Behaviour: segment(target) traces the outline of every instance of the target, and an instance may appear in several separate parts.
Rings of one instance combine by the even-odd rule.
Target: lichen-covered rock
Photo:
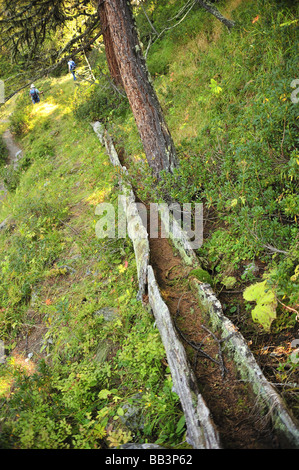
[[[103,317],[105,321],[114,321],[118,316],[118,310],[117,308],[109,307],[103,307],[95,312],[94,315]]]

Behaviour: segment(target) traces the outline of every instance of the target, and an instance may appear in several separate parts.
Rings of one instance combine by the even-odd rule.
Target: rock
[[[7,218],[0,223],[0,233],[3,230],[8,229],[12,232],[15,227],[15,226],[13,218],[10,217],[12,216],[8,216]]]
[[[8,222],[9,219],[7,218],[2,222],[0,224],[0,231],[4,230],[7,226]]]
[[[36,287],[35,286],[32,288],[31,295],[31,299],[30,304],[32,308],[33,306],[33,308],[37,306],[39,298],[38,296],[38,292]]]
[[[134,432],[142,431],[144,427],[144,423],[143,412],[144,404],[142,401],[142,394],[138,393],[131,398],[131,403],[124,404],[122,407],[124,411],[124,415],[120,417],[121,420],[127,428]]]
[[[22,158],[23,157],[22,150],[20,150],[16,152],[14,157],[13,160],[13,167],[16,171],[18,168],[18,164],[19,162]]]
[[[29,362],[33,355],[33,353],[29,353],[26,359],[25,358],[25,362]]]
[[[103,316],[104,320],[107,321],[111,321],[115,320],[118,316],[118,309],[111,307],[104,307],[94,313],[94,315],[99,316]]]
[[[252,262],[250,263],[246,266],[244,270],[243,275],[247,275],[249,273],[255,273],[259,271],[259,267],[254,263],[256,262]]]
[[[59,266],[59,269],[64,271],[66,275],[67,274],[73,274],[77,271],[74,268],[67,265],[61,265],[63,266]]]
[[[99,271],[95,270],[97,271],[93,271],[88,268],[86,271],[85,275],[87,276],[94,275],[92,276],[97,276],[99,273]]]

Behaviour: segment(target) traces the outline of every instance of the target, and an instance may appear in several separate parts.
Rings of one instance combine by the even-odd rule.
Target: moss
[[[248,301],[253,301],[257,303],[256,307],[252,311],[252,317],[254,321],[260,323],[266,331],[270,331],[271,323],[276,317],[276,311],[277,303],[276,296],[274,291],[271,287],[267,287],[267,280],[259,283],[256,283],[246,288],[243,295],[244,299]]]
[[[189,276],[193,276],[200,281],[205,283],[209,283],[211,285],[213,284],[213,280],[209,273],[203,269],[202,268],[199,268],[192,270],[189,275]]]

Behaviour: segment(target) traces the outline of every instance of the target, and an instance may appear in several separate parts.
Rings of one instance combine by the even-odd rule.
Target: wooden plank
[[[220,447],[218,432],[211,418],[209,410],[199,392],[193,372],[188,362],[184,348],[177,336],[168,308],[161,297],[152,267],[149,264],[148,271],[148,288],[149,302],[153,311],[158,329],[166,352],[168,363],[173,381],[175,391],[179,396],[186,420],[187,434],[187,441],[194,449],[219,449]]]

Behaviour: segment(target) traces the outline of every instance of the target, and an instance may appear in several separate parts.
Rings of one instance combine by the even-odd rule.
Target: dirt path
[[[246,385],[240,381],[232,363],[223,351],[222,356],[224,360],[225,372],[223,377],[223,370],[218,363],[220,358],[219,351],[219,345],[209,331],[208,319],[204,318],[199,306],[198,302],[189,285],[188,276],[189,269],[183,264],[180,257],[175,255],[172,247],[168,239],[150,239],[151,263],[164,300],[168,307],[180,334],[190,363],[193,367],[198,383],[198,387],[212,414],[214,422],[218,428],[223,448],[256,449],[274,449],[279,447],[267,421],[260,416],[254,402],[251,398]],[[201,349],[207,356],[197,352],[192,345],[201,345]]]
[[[7,129],[2,136],[9,153],[8,160],[8,164],[12,164],[17,167],[17,164],[20,158],[22,150],[21,149],[15,142],[11,133],[9,129]]]
[[[16,170],[18,163],[22,155],[22,151],[20,147],[16,144],[11,133],[9,129],[8,129],[3,133],[2,137],[8,151],[8,156],[7,165],[13,165]],[[0,201],[4,200],[6,196],[7,192],[7,190],[3,182],[3,181],[0,180]],[[0,121],[1,123],[6,122],[8,122],[4,120]]]

